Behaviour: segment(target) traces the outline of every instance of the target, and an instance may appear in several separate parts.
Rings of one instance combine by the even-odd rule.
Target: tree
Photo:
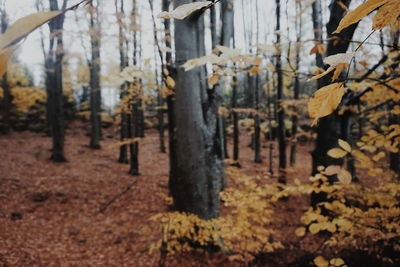
[[[318,166],[341,165],[343,159],[335,159],[331,157],[327,157],[327,152],[336,146],[339,138],[346,140],[348,139],[347,132],[343,127],[344,125],[348,125],[348,116],[340,116],[336,111],[334,113],[328,116],[321,118],[317,127],[317,137],[314,150],[312,153],[313,164],[312,165],[312,173],[316,175]],[[325,56],[328,56],[340,53],[346,53],[358,23],[352,25],[337,34],[333,34],[344,15],[345,11],[342,7],[342,3],[349,7],[351,0],[344,1],[332,0],[330,6],[330,16],[329,21],[326,26],[327,33],[329,39]],[[329,84],[331,76],[327,75],[318,84],[318,89]],[[320,59],[317,58],[317,64],[319,64]]]
[[[100,29],[99,12],[98,7],[99,3],[97,0],[95,5],[93,0],[90,3],[90,26],[91,32],[90,36],[91,40],[91,50],[90,73],[90,109],[91,113],[90,119],[91,123],[90,148],[97,149],[101,148],[100,144],[101,134],[101,97],[100,74],[101,69],[100,54],[100,35],[101,37]]]
[[[9,120],[10,114],[11,99],[10,88],[7,79],[7,73],[6,73],[1,77],[0,78],[0,86],[3,90],[3,99],[2,103],[3,107],[2,106],[4,128],[2,129],[5,133],[9,132],[10,128],[10,124]],[[0,31],[3,35],[7,29],[8,25],[8,19],[6,11],[4,4],[0,9]]]
[[[46,86],[48,95],[47,102],[47,115],[49,122],[49,127],[52,138],[52,151],[51,160],[55,162],[65,162],[66,160],[64,153],[64,104],[63,93],[62,70],[62,63],[64,55],[63,34],[64,13],[49,22],[50,33],[49,48],[45,56]],[[50,8],[53,11],[59,10],[58,0],[49,0]],[[64,10],[67,4],[67,0],[63,0],[62,9]]]
[[[277,99],[278,105],[282,101],[283,97],[283,77],[281,57],[281,53],[280,18],[280,10],[281,6],[280,4],[280,0],[276,0],[276,42],[277,50],[276,61],[277,83]],[[286,142],[285,138],[284,109],[279,107],[278,114],[278,130],[279,152],[279,166],[280,172],[279,177],[279,181],[285,183],[284,171],[286,168]]]
[[[198,11],[182,21],[175,21],[175,43],[176,59],[175,63],[176,73],[175,102],[174,106],[175,124],[175,140],[173,144],[175,152],[175,159],[171,166],[170,175],[170,189],[174,202],[174,207],[179,211],[194,213],[204,219],[210,219],[219,215],[221,179],[223,175],[223,161],[217,134],[217,116],[218,104],[213,91],[208,91],[203,103],[201,103],[201,95],[200,70],[196,68],[186,72],[181,65],[191,58],[202,56],[200,47],[204,41],[204,32],[202,11]],[[189,0],[174,0],[175,7],[192,2]]]

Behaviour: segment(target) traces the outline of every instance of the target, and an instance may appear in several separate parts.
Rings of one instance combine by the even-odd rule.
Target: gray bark
[[[194,213],[205,220],[219,216],[219,208],[220,200],[219,195],[223,173],[222,151],[217,143],[217,102],[212,92],[208,92],[206,105],[201,104],[201,80],[199,80],[199,69],[194,69],[186,72],[181,66],[185,61],[199,56],[199,41],[204,41],[204,32],[198,32],[200,23],[204,23],[201,12],[197,12],[183,21],[175,21],[176,80],[175,105],[174,109],[175,119],[175,133],[176,139],[174,143],[176,154],[170,177],[170,190],[174,200],[174,206],[178,211]],[[189,0],[174,0],[175,7],[192,2]]]
[[[91,131],[90,148],[97,149],[101,148],[100,144],[101,134],[101,97],[100,74],[101,71],[100,66],[100,26],[98,10],[98,1],[97,6],[93,6],[93,2],[90,2],[91,9],[90,16],[90,26],[92,30],[91,39],[91,51],[90,74],[90,91]]]
[[[47,102],[47,117],[49,121],[49,127],[52,138],[52,154],[50,159],[55,162],[65,162],[66,160],[64,153],[64,137],[65,133],[64,122],[64,107],[62,75],[62,64],[64,55],[63,38],[63,33],[64,15],[61,15],[49,22],[50,34],[50,41],[49,50],[46,56],[45,62],[46,74],[46,86],[48,95]],[[57,0],[49,0],[50,8],[52,10],[59,10],[58,4]],[[66,8],[67,0],[64,0],[62,8]]]

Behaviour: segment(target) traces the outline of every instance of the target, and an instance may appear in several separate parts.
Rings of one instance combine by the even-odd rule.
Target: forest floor
[[[112,129],[105,129],[101,150],[93,150],[88,147],[87,126],[83,124],[74,124],[67,132],[65,149],[68,162],[56,164],[49,161],[51,143],[51,139],[43,134],[27,132],[16,132],[0,137],[0,266],[158,266],[159,253],[148,254],[148,249],[160,236],[157,225],[148,219],[154,215],[168,210],[167,196],[168,192],[168,154],[159,153],[157,132],[153,129],[148,131],[145,138],[140,142],[140,176],[134,177],[128,174],[129,165],[117,163],[118,150],[118,134]],[[276,238],[285,244],[286,250],[276,253],[274,257],[269,259],[270,266],[286,266],[302,257],[304,250],[293,245],[299,240],[293,233],[299,223],[299,217],[307,206],[309,201],[305,196],[281,202],[276,226],[281,234]],[[235,266],[240,264],[229,261],[226,255],[192,252],[168,258],[167,266]],[[240,161],[242,172],[248,175],[259,175],[271,182],[276,182],[277,178],[272,178],[267,175],[268,166],[266,142],[263,143],[263,163],[259,164],[253,163],[253,152],[249,146],[250,138],[244,131],[241,136]],[[294,177],[307,182],[310,172],[311,158],[310,154],[311,144],[299,145],[297,168],[288,170],[288,183],[292,182]],[[130,190],[106,208],[105,212],[100,212],[101,207],[130,184],[137,181]],[[312,252],[321,243],[316,236],[308,240],[304,239],[301,246]],[[275,171],[277,168],[277,148],[273,154]]]

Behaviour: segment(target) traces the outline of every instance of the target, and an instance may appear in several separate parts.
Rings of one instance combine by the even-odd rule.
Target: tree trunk
[[[127,48],[124,41],[124,30],[122,18],[123,18],[125,14],[124,7],[124,0],[119,0],[119,8],[118,5],[118,0],[115,0],[115,5],[117,16],[117,20],[119,27],[119,43],[120,65],[120,71],[121,71],[128,66]],[[128,136],[128,128],[127,115],[125,109],[121,108],[121,113],[120,134],[120,138],[123,142]],[[120,145],[119,157],[118,162],[123,163],[128,163],[128,145]],[[124,98],[126,94],[126,83],[120,87],[120,101]]]
[[[286,168],[286,141],[285,134],[284,113],[284,109],[279,107],[278,114],[278,130],[279,152],[279,182],[286,183],[286,180],[284,172]],[[276,44],[278,48],[278,53],[276,57],[277,84],[277,103],[279,106],[283,98],[283,78],[281,58],[281,53],[280,28],[280,0],[276,0]]]
[[[52,139],[52,154],[50,159],[55,162],[65,162],[66,160],[64,154],[64,107],[62,75],[62,63],[64,54],[63,41],[63,33],[64,15],[61,15],[49,22],[50,34],[50,45],[45,64],[46,68],[46,85],[48,94],[47,105],[47,114],[49,120],[50,132]],[[50,8],[52,11],[59,10],[57,0],[49,0]],[[63,10],[66,6],[67,0],[64,0],[63,5]]]
[[[97,149],[101,148],[100,144],[101,134],[101,97],[100,74],[100,35],[101,35],[99,27],[100,27],[99,21],[98,6],[98,1],[96,6],[94,6],[93,2],[90,2],[91,11],[90,12],[90,26],[92,30],[91,36],[91,52],[90,75],[90,95],[91,127],[91,131],[90,148]]]
[[[295,58],[296,73],[294,83],[294,96],[293,94],[294,99],[299,99],[300,83],[298,72],[300,67],[300,48],[302,32],[302,21],[301,6],[301,2],[297,0],[296,4],[297,16],[295,25],[296,31],[296,49],[295,47],[296,59]],[[298,118],[297,114],[292,116],[292,130],[291,132],[293,140],[292,140],[290,152],[290,165],[294,167],[296,163],[297,143],[297,136]]]
[[[219,208],[220,200],[219,195],[223,173],[223,162],[217,135],[217,103],[212,92],[208,92],[207,106],[202,106],[201,99],[201,80],[199,80],[199,69],[185,71],[182,66],[187,60],[198,57],[200,42],[204,42],[204,32],[199,32],[199,23],[204,23],[203,16],[199,11],[182,21],[175,21],[175,38],[176,66],[177,72],[174,114],[176,119],[175,124],[175,131],[176,139],[174,143],[176,153],[170,176],[170,189],[174,202],[174,206],[178,211],[194,213],[205,220],[219,216]],[[174,0],[175,7],[192,2],[189,0]]]
[[[3,90],[3,99],[2,103],[3,115],[2,121],[3,120],[4,127],[5,128],[1,129],[4,133],[8,133],[10,130],[10,123],[9,119],[10,115],[11,99],[10,89],[9,84],[7,80],[7,73],[5,73],[0,79],[1,79],[0,86]],[[5,8],[2,10],[0,10],[1,14],[0,13],[1,27],[1,33],[4,34],[8,27],[8,21],[7,14]]]
[[[347,138],[342,131],[342,125],[349,123],[342,120],[348,120],[348,116],[340,116],[336,111],[334,113],[328,116],[321,118],[316,129],[317,137],[314,150],[312,153],[313,164],[312,165],[312,175],[317,174],[317,166],[341,165],[343,161],[342,159],[335,159],[327,156],[327,152],[331,149],[337,146],[338,139],[341,138],[347,141]],[[336,44],[336,40],[330,40],[327,47],[326,56],[334,55],[334,54],[346,52],[352,39],[355,30],[358,24],[354,24],[337,34],[339,40]],[[331,15],[328,23],[326,27],[327,27],[328,38],[333,36],[332,33],[337,27],[341,19],[344,15],[345,11],[339,4],[340,0],[332,0],[330,6]],[[328,77],[321,79],[319,86],[323,87],[330,83],[331,76],[327,75]],[[341,1],[347,6],[349,6],[351,1],[347,0],[348,1]]]

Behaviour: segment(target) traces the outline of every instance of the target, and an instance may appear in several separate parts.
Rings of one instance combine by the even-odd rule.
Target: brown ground
[[[158,140],[156,131],[150,131],[140,145],[140,160],[141,176],[133,177],[127,174],[128,166],[117,162],[118,148],[112,145],[118,141],[118,135],[108,130],[101,150],[92,150],[87,147],[88,139],[85,135],[85,126],[77,124],[69,130],[66,140],[66,153],[69,163],[55,164],[49,161],[50,138],[42,134],[23,132],[0,137],[0,266],[158,266],[159,254],[147,254],[148,247],[159,237],[156,224],[149,222],[150,216],[168,209],[165,199],[167,195],[167,155],[158,152]],[[297,226],[299,217],[308,200],[303,197],[283,202],[278,215],[279,221],[277,227],[282,230],[278,237],[297,255],[277,255],[277,259],[271,259],[271,266],[282,265],[294,260],[301,254],[301,249],[291,246],[297,239],[293,233]],[[224,256],[199,252],[186,254],[169,259],[167,266],[235,266]],[[252,150],[248,147],[249,137],[243,132],[241,138],[241,163],[243,172],[250,175],[261,175],[272,181],[277,180],[266,177],[266,173],[268,169],[266,157],[261,165],[252,162]],[[308,178],[311,159],[309,154],[310,146],[304,145],[299,147],[297,168],[289,171],[289,183],[296,177],[304,181]],[[125,189],[134,180],[138,181],[128,192],[108,207],[104,213],[99,213],[99,208],[114,196]],[[314,238],[301,243],[312,250],[320,243]],[[277,164],[277,152],[275,148],[274,155],[275,171]],[[267,150],[263,147],[263,155],[267,154]]]

